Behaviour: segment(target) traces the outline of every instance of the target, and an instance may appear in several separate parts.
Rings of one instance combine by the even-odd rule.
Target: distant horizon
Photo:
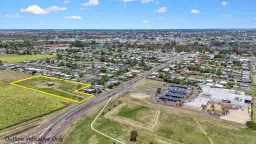
[[[255,9],[256,5],[256,1],[254,0],[233,1],[229,0],[184,0],[180,1],[174,0],[50,0],[36,0],[2,0],[0,7],[0,19],[1,17],[0,29],[112,29],[192,29],[256,29],[256,13]]]
[[[256,30],[256,28],[181,28],[173,29],[175,28],[163,29],[159,28],[151,29],[132,29],[128,28],[120,29],[100,29],[102,28],[96,29],[73,29],[69,28],[57,29],[53,29],[49,28],[45,29],[35,28],[35,29],[33,28],[29,29],[25,29],[19,28],[21,29],[15,28],[11,29],[0,29],[0,31],[11,30]]]

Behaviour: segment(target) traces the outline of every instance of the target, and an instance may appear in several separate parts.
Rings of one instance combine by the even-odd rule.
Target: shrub
[[[246,123],[247,127],[251,129],[256,130],[256,122],[251,121],[247,121]]]

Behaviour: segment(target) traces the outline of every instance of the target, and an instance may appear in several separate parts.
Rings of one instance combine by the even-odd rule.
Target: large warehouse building
[[[247,95],[243,92],[238,91],[234,90],[225,89],[219,88],[213,88],[209,86],[203,85],[205,86],[201,86],[201,89],[202,91],[197,98],[189,102],[184,103],[184,106],[187,107],[198,109],[200,109],[202,105],[206,105],[209,101],[219,102],[228,103],[233,106],[242,107],[246,106],[244,105],[246,104],[250,104],[252,101],[252,97],[249,95]]]

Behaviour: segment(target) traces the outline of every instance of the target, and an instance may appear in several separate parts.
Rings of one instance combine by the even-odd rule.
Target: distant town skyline
[[[35,0],[2,0],[0,7],[0,16],[1,18],[0,29],[226,29],[243,28],[247,29],[256,28],[256,13],[255,9],[256,5],[256,0],[245,0],[241,1],[235,0],[213,0],[209,1],[203,0],[175,0],[95,0]]]

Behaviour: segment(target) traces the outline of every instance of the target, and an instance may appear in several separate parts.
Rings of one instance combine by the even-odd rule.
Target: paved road
[[[125,82],[118,86],[109,93],[103,93],[85,102],[80,105],[76,106],[57,116],[52,119],[46,124],[40,127],[34,131],[28,134],[25,138],[34,138],[32,137],[39,138],[46,138],[55,137],[59,138],[61,132],[62,132],[76,119],[82,115],[89,109],[98,104],[106,100],[110,97],[117,96],[125,92],[134,87],[135,84],[145,77],[152,73],[169,65],[171,62],[178,61],[182,60],[182,56],[176,56],[171,59],[171,60],[167,62],[154,67],[149,71],[147,71],[143,73],[137,77]],[[39,144],[49,144],[56,143],[56,141],[49,141],[45,142],[45,141],[40,142],[36,141],[30,142],[18,142],[20,141],[14,143],[22,143],[26,144],[30,143]]]

